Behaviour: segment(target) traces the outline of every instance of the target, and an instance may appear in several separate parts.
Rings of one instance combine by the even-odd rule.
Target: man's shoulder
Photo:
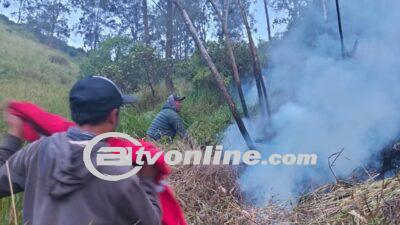
[[[31,145],[35,144],[40,146],[42,147],[46,147],[50,144],[56,144],[58,145],[62,143],[68,144],[68,140],[66,132],[57,132],[59,133],[55,133],[49,136],[43,136],[39,139],[29,144],[31,144]]]
[[[173,109],[171,108],[165,108],[159,113],[163,113],[165,115],[173,117],[178,116],[180,115]]]
[[[63,141],[67,139],[67,132],[65,131],[61,132],[59,132],[52,134],[48,136],[41,136],[40,139],[36,140],[35,142],[53,141],[58,141],[62,140]],[[33,141],[32,143],[34,143]]]
[[[163,107],[165,108],[162,108],[161,112],[164,112],[162,111],[167,112],[172,112],[176,113],[176,112],[173,108],[167,107]]]

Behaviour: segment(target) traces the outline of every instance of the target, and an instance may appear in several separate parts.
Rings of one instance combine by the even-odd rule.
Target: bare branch
[[[328,157],[328,165],[331,172],[335,179],[335,183],[337,184],[338,183],[338,179],[332,167],[333,167],[335,163],[339,156],[343,153],[344,149],[343,147],[340,151],[332,154]],[[330,161],[332,157],[333,158],[334,158],[332,162]]]

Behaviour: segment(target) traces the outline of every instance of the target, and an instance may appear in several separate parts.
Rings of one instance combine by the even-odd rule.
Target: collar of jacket
[[[92,134],[88,132],[84,132],[79,129],[80,128],[74,127],[72,127],[68,129],[67,134],[68,138],[69,138],[74,141],[82,141],[89,140],[93,139],[96,135]]]

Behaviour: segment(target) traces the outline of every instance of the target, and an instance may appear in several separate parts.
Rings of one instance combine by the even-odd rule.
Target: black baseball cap
[[[121,91],[115,83],[109,79],[105,77],[99,76],[89,76],[82,79],[75,83],[70,92],[69,98],[71,111],[79,113],[89,113],[106,112],[115,108],[118,108],[123,105],[128,104],[132,104],[136,102],[137,98],[131,95],[123,95]]]
[[[186,97],[185,96],[173,95],[174,100],[177,101],[183,101]]]

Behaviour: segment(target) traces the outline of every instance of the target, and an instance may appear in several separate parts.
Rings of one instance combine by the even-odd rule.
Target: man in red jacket
[[[18,151],[21,144],[23,120],[5,112],[5,119],[9,129],[3,143],[0,147],[0,197],[10,196],[11,191],[15,193],[24,191],[23,214],[23,224],[40,225],[85,225],[89,224],[98,225],[123,225],[128,224],[159,225],[161,221],[161,213],[154,176],[159,172],[153,167],[144,167],[138,176],[114,182],[106,181],[96,178],[88,171],[83,162],[82,152],[86,143],[97,135],[114,131],[117,127],[119,119],[119,108],[125,104],[133,103],[135,99],[131,96],[122,95],[120,90],[113,82],[106,78],[93,76],[84,78],[76,83],[71,90],[69,98],[72,119],[78,126],[69,128],[67,132],[57,133],[49,137],[44,137],[30,144]],[[96,169],[106,174],[122,174],[133,169],[130,167],[101,166]],[[106,142],[100,142],[92,149],[95,151],[102,147],[108,146]],[[11,179],[12,190],[10,188],[9,179]]]

